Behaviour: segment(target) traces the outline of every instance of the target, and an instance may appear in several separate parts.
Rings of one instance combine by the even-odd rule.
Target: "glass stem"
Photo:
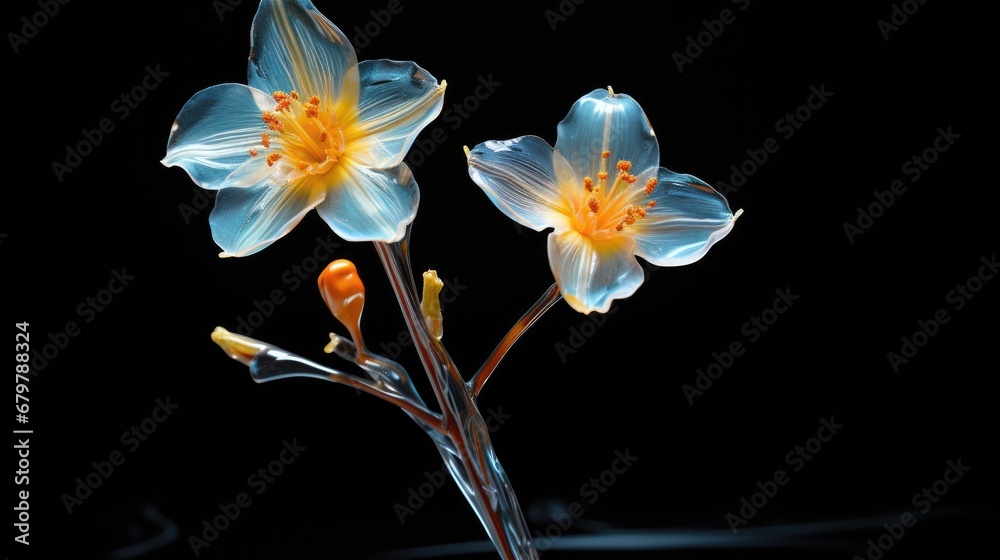
[[[554,283],[533,306],[520,319],[511,329],[505,337],[498,345],[488,359],[468,384],[474,399],[478,398],[479,393],[501,360],[517,339],[562,297],[557,285]]]
[[[398,301],[421,362],[426,371],[441,409],[443,432],[428,432],[462,493],[477,515],[501,557],[505,560],[526,560],[539,558],[513,490],[492,446],[486,425],[476,405],[475,398],[440,341],[429,332],[419,305],[408,253],[409,228],[403,241],[392,243],[375,242],[375,246]]]

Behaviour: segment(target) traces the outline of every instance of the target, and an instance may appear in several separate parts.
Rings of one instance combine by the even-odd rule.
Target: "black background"
[[[883,554],[888,560],[933,553],[968,558],[996,531],[996,279],[971,285],[980,291],[959,310],[949,292],[977,275],[998,250],[983,145],[987,74],[985,17],[960,4],[875,2],[860,10],[826,2],[782,7],[757,2],[669,3],[654,9],[627,0],[473,3],[457,9],[427,2],[316,3],[360,48],[360,58],[411,59],[448,84],[444,114],[424,131],[409,157],[422,192],[412,240],[415,270],[433,268],[453,286],[445,311],[445,344],[466,375],[475,370],[513,323],[551,284],[543,233],[517,229],[468,178],[461,146],[534,133],[554,143],[556,126],[579,96],[608,85],[640,102],[659,136],[662,166],[720,184],[770,137],[781,147],[727,198],[744,212],[731,234],[694,265],[650,271],[641,289],[606,316],[586,318],[560,302],[514,347],[482,394],[481,408],[508,416],[492,439],[534,530],[552,532],[553,512],[575,500],[586,511],[565,533],[586,534],[633,529],[693,535],[696,545],[642,552],[559,550],[573,540],[557,539],[545,558],[861,557],[889,523],[912,511],[918,521]],[[32,348],[65,342],[30,380],[30,546],[10,545],[14,559],[72,552],[87,558],[195,558],[188,540],[242,491],[253,500],[200,558],[369,558],[387,551],[482,540],[484,531],[450,481],[401,524],[395,509],[441,465],[435,449],[415,425],[389,405],[340,386],[305,379],[258,385],[208,339],[217,324],[233,330],[277,289],[282,297],[252,335],[309,358],[322,359],[327,331],[344,332],[321,304],[311,275],[299,285],[287,280],[297,266],[309,268],[319,239],[339,243],[334,257],[354,260],[367,284],[366,339],[374,349],[394,342],[404,327],[372,245],[340,242],[314,213],[264,252],[242,259],[219,259],[208,226],[208,200],[180,169],[161,166],[171,121],[191,94],[220,82],[245,82],[252,1],[94,5],[79,0],[65,4],[25,43],[4,46],[6,198],[0,247],[8,289],[4,313],[7,323],[29,322]],[[790,479],[735,536],[726,519],[780,468]],[[736,340],[746,351],[692,403],[681,390]],[[886,358],[941,308],[949,317],[912,359],[895,370]],[[107,117],[114,126],[73,171],[58,178],[51,165]],[[306,449],[258,496],[246,479],[293,441]],[[843,428],[798,472],[784,458],[832,417]],[[924,516],[911,500],[959,460],[970,468]],[[897,179],[907,188],[853,241],[843,229]],[[609,468],[625,450],[639,458],[592,504],[581,495],[581,485]],[[68,514],[64,498],[115,450],[125,460]],[[674,58],[726,8],[736,15],[680,72]],[[741,326],[772,306],[779,289],[799,298],[754,342]],[[120,437],[152,414],[159,398],[178,406],[133,452]],[[916,181],[903,164],[933,146],[941,128],[959,136]],[[116,270],[134,278],[98,314],[81,313],[80,305],[107,288]],[[140,84],[149,67],[166,73],[126,117],[114,102]],[[17,1],[4,12],[3,31],[19,33],[41,4]],[[920,6],[886,39],[877,22]],[[809,118],[787,138],[778,120],[798,110]],[[832,92],[818,109],[804,109],[813,87]],[[750,537],[769,527],[768,549],[748,549]],[[426,387],[413,354],[404,349],[399,358]],[[799,548],[782,548],[801,523],[804,528]],[[80,325],[75,336],[61,335],[68,320]]]

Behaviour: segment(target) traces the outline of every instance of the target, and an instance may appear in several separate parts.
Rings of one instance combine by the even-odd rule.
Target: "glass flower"
[[[262,0],[253,21],[247,85],[231,83],[212,86],[195,94],[182,108],[171,129],[164,166],[181,166],[201,188],[219,190],[210,219],[213,237],[225,256],[243,256],[258,252],[289,232],[314,207],[337,235],[348,241],[399,241],[416,214],[420,190],[402,159],[418,133],[441,112],[445,85],[414,63],[383,60],[358,62],[356,52],[343,32],[316,10],[309,0],[291,1]]]
[[[552,272],[564,300],[580,313],[607,312],[614,300],[631,296],[643,282],[644,276],[636,255],[657,266],[681,266],[698,260],[733,228],[735,217],[724,197],[700,179],[659,167],[659,145],[644,111],[632,97],[605,89],[596,90],[578,100],[558,127],[555,148],[537,136],[524,136],[504,141],[487,141],[467,152],[470,176],[502,212],[523,226],[539,231],[552,228],[548,238],[548,256]]]

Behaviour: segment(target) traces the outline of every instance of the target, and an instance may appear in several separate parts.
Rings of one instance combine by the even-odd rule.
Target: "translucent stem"
[[[561,294],[558,288],[557,284],[553,284],[546,292],[520,319],[512,328],[468,384],[473,398],[477,398],[481,390],[503,357],[521,335],[548,310],[561,299]]]
[[[330,333],[331,343],[328,347],[329,351],[346,360],[353,362],[367,372],[377,385],[386,387],[404,396],[426,408],[424,401],[413,385],[406,371],[400,364],[378,355],[370,353],[365,347],[358,348],[352,341],[334,333]]]
[[[503,560],[525,560],[538,558],[522,513],[508,479],[494,452],[485,422],[478,410],[472,393],[441,343],[429,330],[419,306],[407,249],[409,230],[403,241],[396,243],[374,243],[395,293],[421,362],[426,371],[441,409],[444,430],[441,437],[432,437],[453,478],[480,520]]]
[[[265,349],[254,356],[248,363],[252,378],[259,383],[294,377],[305,377],[316,378],[343,384],[375,396],[397,406],[405,412],[427,432],[444,433],[443,418],[438,414],[429,410],[421,403],[415,402],[408,397],[386,389],[383,385],[323,366],[277,348],[267,345]]]

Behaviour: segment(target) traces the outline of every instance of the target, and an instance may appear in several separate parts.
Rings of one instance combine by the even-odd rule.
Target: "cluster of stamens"
[[[601,212],[603,207],[610,215],[615,231],[622,231],[625,226],[634,224],[637,220],[646,216],[648,208],[655,207],[655,201],[651,201],[644,205],[630,204],[624,207],[616,203],[620,195],[625,197],[628,190],[627,186],[634,184],[637,180],[637,176],[631,173],[632,163],[627,160],[619,160],[616,165],[617,174],[614,182],[610,187],[606,186],[610,175],[607,170],[607,161],[610,157],[610,151],[604,150],[601,155],[602,161],[600,170],[597,174],[597,183],[589,176],[583,178],[583,187],[586,192],[586,205],[591,215],[598,216]],[[644,188],[646,195],[652,195],[659,181],[654,177],[648,180]]]
[[[266,150],[271,148],[272,138],[268,131],[282,136],[282,143],[276,146],[281,152],[275,151],[268,153],[265,158],[268,166],[273,166],[286,156],[290,167],[285,169],[297,169],[302,172],[323,173],[344,153],[344,139],[333,113],[320,113],[321,99],[316,94],[304,101],[295,89],[287,93],[279,90],[274,92],[272,96],[276,104],[273,110],[262,112],[261,119],[268,129],[261,133],[261,145]],[[257,157],[261,152],[255,148],[249,148],[250,157]]]

